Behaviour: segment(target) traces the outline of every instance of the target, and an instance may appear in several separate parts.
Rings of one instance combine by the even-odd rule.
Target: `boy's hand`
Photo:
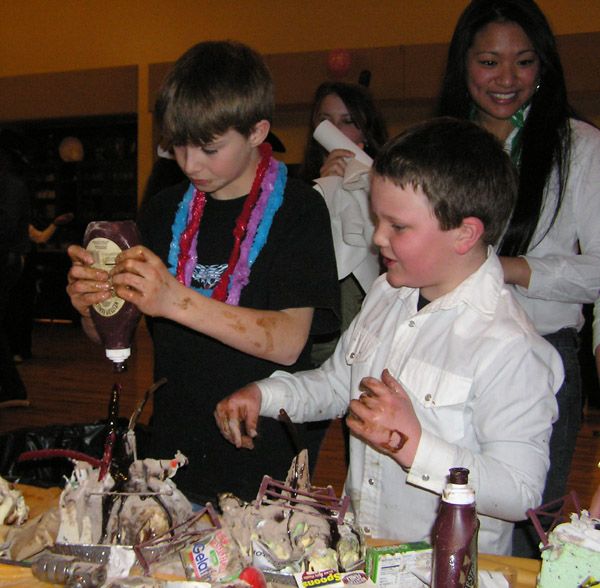
[[[111,272],[112,285],[117,295],[135,305],[145,314],[152,316],[169,316],[169,310],[178,303],[176,293],[185,288],[168,270],[160,258],[144,246],[136,246],[124,251],[117,257],[115,265]]]
[[[402,387],[391,375],[386,368],[382,374],[381,380],[374,378],[364,378],[361,382],[360,388],[363,392],[358,400],[351,400],[349,408],[349,414],[346,420],[349,427],[352,432],[379,451],[391,456],[404,467],[410,467],[414,459],[421,435],[421,426],[415,413],[410,399]]]
[[[84,317],[90,317],[90,307],[107,299],[111,296],[110,289],[109,276],[107,272],[91,267],[94,262],[92,255],[85,249],[78,245],[71,245],[67,251],[72,263],[71,267],[68,273],[68,284],[66,290],[75,309]]]
[[[240,389],[217,404],[214,414],[218,427],[225,438],[239,448],[253,449],[254,445],[252,440],[257,434],[257,426],[262,397],[260,389],[256,384],[252,383]]]

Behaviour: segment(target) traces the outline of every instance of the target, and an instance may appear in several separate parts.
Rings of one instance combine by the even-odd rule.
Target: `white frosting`
[[[84,462],[77,461],[71,477],[62,493],[59,501],[60,513],[60,526],[57,538],[57,543],[76,544],[97,544],[101,541],[104,529],[107,535],[103,542],[132,545],[163,534],[171,527],[182,523],[192,516],[192,506],[171,479],[179,467],[187,463],[187,458],[179,452],[172,460],[158,460],[152,459],[136,460],[130,465],[127,482],[120,497],[112,504],[106,525],[103,530],[103,497],[114,489],[115,482],[109,472],[99,481],[99,470]],[[160,500],[149,500],[148,496],[153,494],[159,496]]]
[[[15,488],[12,484],[8,483],[4,478],[0,477],[0,524],[15,525],[21,525],[28,519],[29,509],[25,502],[24,498],[21,492]]]
[[[128,576],[131,569],[136,562],[137,558],[133,549],[115,545],[111,546],[107,570],[107,578],[119,578]]]
[[[595,529],[595,524],[600,524],[600,520],[596,519],[592,519],[587,511],[583,510],[580,517],[576,514],[571,514],[571,522],[558,525],[551,534],[551,542],[553,546],[557,543],[572,543],[584,547],[593,551],[600,552],[600,529]]]
[[[362,545],[353,527],[353,516],[347,512],[343,524],[338,524],[339,537],[336,545],[332,547],[330,522],[323,516],[321,509],[311,506],[307,497],[307,503],[292,506],[293,502],[287,500],[290,490],[285,489],[279,498],[257,503],[247,503],[231,494],[220,494],[219,503],[222,513],[221,521],[236,543],[245,564],[276,572],[294,573],[306,568],[313,571],[344,568],[349,569],[360,560]],[[308,492],[314,491],[310,483],[307,451],[303,449],[293,461],[286,480],[286,487]]]

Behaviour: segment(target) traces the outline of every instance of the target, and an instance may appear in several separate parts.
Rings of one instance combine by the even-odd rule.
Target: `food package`
[[[398,586],[405,588],[422,588],[427,585],[420,580],[418,576],[428,575],[431,567],[432,547],[426,542],[413,542],[384,546],[367,548],[365,564],[367,574],[379,588]]]
[[[226,529],[218,529],[211,534],[194,543],[183,548],[180,552],[181,560],[188,580],[198,580],[213,583],[225,583],[236,579],[243,567],[239,548]]]
[[[333,588],[344,588],[347,586],[360,586],[363,588],[375,588],[375,585],[365,572],[359,570],[350,572],[339,572],[333,569],[314,572],[301,572],[293,574],[298,588],[320,588],[324,587]]]

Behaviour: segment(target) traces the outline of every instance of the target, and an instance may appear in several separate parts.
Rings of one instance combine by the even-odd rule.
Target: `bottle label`
[[[477,524],[477,528],[471,539],[469,546],[469,553],[465,555],[465,558],[463,562],[463,569],[466,574],[465,588],[477,588],[478,584],[478,571],[477,550],[478,546],[477,543],[479,522]]]
[[[113,241],[109,239],[97,237],[90,240],[86,248],[90,252],[94,259],[92,267],[109,272],[114,267],[116,257],[121,253],[122,249]],[[123,299],[115,295],[100,303],[93,305],[94,310],[100,315],[106,317],[112,316],[119,312],[125,303]]]

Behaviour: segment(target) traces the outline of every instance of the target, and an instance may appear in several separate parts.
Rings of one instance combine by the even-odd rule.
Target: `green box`
[[[422,541],[416,542],[367,548],[365,563],[366,573],[379,588],[392,588],[396,586],[404,588],[420,588],[427,586],[411,571],[418,569],[426,572],[431,569],[431,559],[432,549],[429,543]]]

